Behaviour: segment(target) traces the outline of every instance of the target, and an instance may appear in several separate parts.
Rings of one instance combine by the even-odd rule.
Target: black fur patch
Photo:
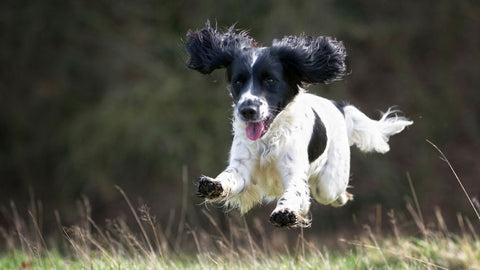
[[[247,35],[248,34],[244,31],[236,33],[234,27],[230,27],[225,33],[218,32],[216,28],[211,27],[210,22],[207,21],[204,29],[196,31],[188,31],[184,47],[190,58],[187,63],[187,67],[205,74],[211,73],[214,69],[225,68],[231,64],[235,57],[235,53],[243,47],[252,47],[255,45],[255,41]]]
[[[285,67],[285,69],[290,71],[298,80],[298,84],[302,83],[306,84],[315,83],[328,83],[342,79],[346,74],[346,68],[345,64],[346,52],[342,42],[330,37],[319,37],[315,38],[307,35],[302,35],[298,37],[294,36],[287,36],[280,40],[274,40],[272,48],[281,60]]]
[[[310,163],[311,163],[317,159],[325,150],[327,142],[327,136],[325,126],[316,112],[312,110],[314,114],[315,118],[313,130],[310,141],[308,147],[308,158]]]

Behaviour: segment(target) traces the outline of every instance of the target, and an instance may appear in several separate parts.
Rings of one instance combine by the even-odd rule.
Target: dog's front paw
[[[285,227],[289,228],[304,227],[310,227],[311,224],[311,220],[300,215],[288,209],[281,209],[283,210],[274,211],[270,217],[270,222],[277,227]]]
[[[223,189],[220,182],[216,181],[209,177],[203,176],[199,178],[198,193],[196,194],[200,197],[210,199],[215,199],[221,196],[223,192]]]

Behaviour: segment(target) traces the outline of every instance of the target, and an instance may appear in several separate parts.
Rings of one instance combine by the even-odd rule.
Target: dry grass
[[[4,239],[4,251],[0,259],[0,269],[86,269],[291,269],[480,269],[480,240],[477,235],[480,219],[473,222],[462,214],[458,214],[457,218],[461,233],[455,234],[449,232],[439,209],[435,211],[436,227],[426,226],[410,175],[407,174],[413,197],[413,205],[409,203],[406,208],[416,226],[420,237],[412,237],[402,232],[397,218],[393,210],[389,214],[391,229],[391,236],[382,236],[378,232],[365,225],[365,233],[352,239],[340,239],[343,249],[335,251],[314,245],[312,241],[304,237],[303,230],[298,230],[298,238],[294,246],[280,250],[272,246],[272,241],[259,223],[255,221],[250,225],[241,217],[231,217],[227,231],[223,230],[216,221],[206,210],[202,214],[209,220],[212,231],[208,232],[198,228],[192,228],[186,221],[184,210],[177,222],[160,223],[150,213],[146,205],[134,206],[124,191],[117,187],[130,209],[134,223],[129,225],[124,217],[109,221],[106,226],[99,226],[91,217],[90,203],[85,198],[77,210],[82,220],[76,225],[66,227],[61,225],[61,217],[56,214],[59,229],[63,240],[58,244],[51,244],[42,234],[43,228],[40,227],[43,210],[40,203],[31,203],[28,219],[22,219],[14,203],[7,209],[2,209],[4,216],[9,217],[12,223],[9,229],[0,228],[0,239]],[[472,200],[465,189],[463,190],[478,218],[478,202]],[[459,184],[463,186],[449,161],[437,147],[432,144],[441,154],[442,159],[449,165]],[[193,242],[195,249],[190,251],[183,249],[182,242]],[[183,203],[185,204],[187,190],[184,189]],[[188,178],[184,169],[184,182]],[[176,229],[172,229],[175,223],[180,225]]]

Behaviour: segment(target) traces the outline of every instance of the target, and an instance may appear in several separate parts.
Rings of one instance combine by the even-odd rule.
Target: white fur
[[[250,65],[251,69],[253,66],[256,62],[260,53],[263,49],[264,48],[259,48],[256,50],[252,50],[252,57],[251,57],[252,59]]]
[[[376,121],[369,118],[363,113],[353,106],[349,105],[344,108],[346,119],[350,145],[354,144],[361,150],[365,152],[375,151],[381,153],[385,153],[389,151],[388,141],[390,136],[394,135],[402,131],[407,126],[412,124],[413,122],[396,115],[396,111],[389,109],[382,116],[380,120]]]
[[[330,100],[302,91],[278,114],[265,135],[256,141],[249,140],[245,133],[245,123],[234,114],[233,128],[234,136],[230,155],[229,166],[213,180],[222,183],[223,195],[215,201],[223,201],[227,207],[238,208],[243,214],[257,204],[279,198],[274,213],[283,209],[289,209],[305,219],[310,206],[310,193],[319,203],[340,206],[346,203],[352,196],[347,192],[350,170],[350,145],[355,144],[363,151],[376,151],[382,153],[388,152],[388,137],[401,131],[413,122],[397,116],[391,117],[392,111],[387,111],[379,121],[370,119],[352,105],[344,107],[344,115]],[[308,147],[315,120],[313,109],[318,114],[326,129],[327,139],[326,150],[311,164],[308,159]]]

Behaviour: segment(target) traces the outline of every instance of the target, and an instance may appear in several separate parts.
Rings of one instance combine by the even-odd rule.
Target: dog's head
[[[316,83],[326,83],[341,79],[345,74],[345,61],[346,53],[342,43],[329,37],[291,36],[285,37],[281,40],[274,40],[271,47],[258,47],[256,42],[243,31],[236,33],[233,26],[222,33],[211,27],[207,21],[206,28],[196,31],[188,31],[184,48],[190,56],[187,66],[204,74],[211,73],[214,69],[226,68],[228,81],[231,85],[231,94],[234,100],[236,116],[246,123],[246,135],[252,140],[257,140],[267,132],[270,125],[275,118],[298,93],[301,85]]]

